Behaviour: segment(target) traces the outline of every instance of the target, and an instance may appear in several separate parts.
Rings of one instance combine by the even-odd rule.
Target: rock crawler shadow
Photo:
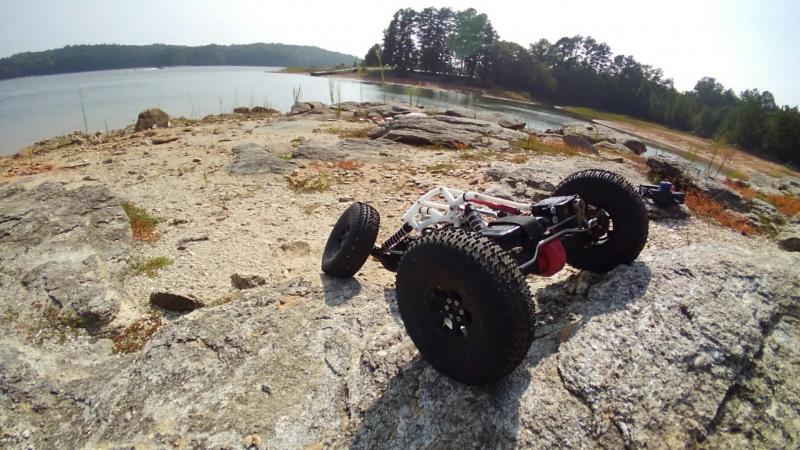
[[[344,304],[361,292],[361,284],[357,279],[352,277],[348,278],[337,278],[321,273],[320,277],[323,288],[325,303],[329,306],[339,306]]]
[[[351,442],[352,448],[511,448],[526,444],[518,442],[520,424],[526,420],[519,415],[521,399],[535,379],[531,378],[542,361],[557,351],[564,336],[559,332],[566,328],[570,331],[567,338],[573,335],[593,317],[622,309],[642,296],[650,282],[651,272],[643,262],[637,262],[631,265],[622,266],[605,275],[577,275],[541,289],[533,294],[543,306],[537,313],[537,323],[547,316],[548,320],[540,325],[542,332],[537,331],[533,344],[519,367],[506,377],[491,385],[476,387],[460,384],[439,373],[418,355],[389,380],[381,396],[373,402],[365,412]],[[582,277],[590,285],[576,294],[573,285],[580,282]],[[395,298],[394,289],[385,289],[384,296],[387,303]],[[396,315],[396,303],[389,308]],[[577,313],[581,318],[577,321],[572,318]]]

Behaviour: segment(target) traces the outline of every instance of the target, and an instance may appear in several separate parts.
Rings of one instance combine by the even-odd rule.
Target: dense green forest
[[[396,11],[384,33],[383,43],[370,48],[365,57],[366,64],[377,63],[378,50],[383,64],[401,72],[421,72],[465,79],[472,83],[526,91],[536,98],[559,104],[587,106],[659,123],[705,137],[717,138],[752,152],[796,166],[800,165],[800,113],[796,107],[778,106],[771,92],[752,89],[737,94],[710,77],[701,78],[690,92],[679,92],[660,69],[638,62],[633,56],[613,55],[609,46],[590,37],[564,37],[553,43],[543,39],[526,48],[516,43],[501,40],[487,16],[472,9],[457,11],[447,8],[428,8],[418,11],[409,8]]]
[[[342,64],[350,65],[358,60],[354,56],[328,51],[317,47],[259,43],[244,45],[210,45],[194,47],[158,44],[148,45],[77,45],[49,51],[20,53],[0,60],[0,79],[5,79],[25,76],[126,68],[188,65],[193,66],[216,65],[267,66],[318,66],[327,67]]]

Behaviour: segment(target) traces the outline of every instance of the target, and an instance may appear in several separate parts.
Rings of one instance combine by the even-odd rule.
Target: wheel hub
[[[437,289],[434,293],[431,313],[433,321],[439,326],[444,333],[459,339],[464,339],[468,337],[470,333],[470,326],[472,323],[472,315],[470,311],[466,306],[460,296],[456,293]]]
[[[339,237],[336,250],[339,251],[348,237],[350,230],[350,225],[347,225],[342,231],[339,236]]]

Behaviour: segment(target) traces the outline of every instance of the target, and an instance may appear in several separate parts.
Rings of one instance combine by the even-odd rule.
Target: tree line
[[[365,64],[390,66],[400,73],[419,72],[463,79],[474,84],[509,88],[526,92],[536,98],[555,103],[586,106],[659,123],[704,137],[720,139],[751,152],[796,166],[800,165],[800,113],[796,107],[778,106],[771,92],[752,89],[737,94],[710,77],[701,78],[691,91],[679,92],[661,69],[638,62],[633,56],[613,54],[609,46],[590,37],[576,36],[562,38],[553,43],[543,39],[526,47],[500,39],[487,16],[471,8],[463,11],[430,7],[419,11],[407,8],[396,11],[384,33],[383,43],[372,46],[365,56]]]
[[[0,79],[6,79],[26,76],[127,68],[148,67],[224,65],[259,66],[301,66],[308,67],[315,66],[326,67],[341,64],[350,65],[357,61],[356,57],[322,49],[318,47],[260,43],[244,45],[208,45],[195,47],[157,44],[147,45],[118,45],[112,44],[68,46],[60,49],[37,52],[27,52],[0,59]]]

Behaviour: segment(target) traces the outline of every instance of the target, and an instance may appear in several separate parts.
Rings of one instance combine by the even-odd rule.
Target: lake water
[[[292,89],[301,86],[302,100],[330,103],[329,78],[277,73],[277,68],[253,67],[175,67],[162,69],[130,69],[30,77],[0,81],[0,154],[10,154],[37,141],[84,128],[83,110],[89,132],[118,129],[134,123],[139,112],[150,107],[158,106],[170,115],[199,119],[206,115],[232,111],[235,106],[268,106],[284,112],[288,111],[293,103]],[[460,92],[425,89],[414,89],[414,103],[444,111],[450,104],[511,113],[526,121],[529,127],[539,130],[559,127],[576,119],[552,110]],[[366,83],[355,80],[334,79],[336,90],[340,90],[342,101],[409,101],[408,88],[403,86]]]

